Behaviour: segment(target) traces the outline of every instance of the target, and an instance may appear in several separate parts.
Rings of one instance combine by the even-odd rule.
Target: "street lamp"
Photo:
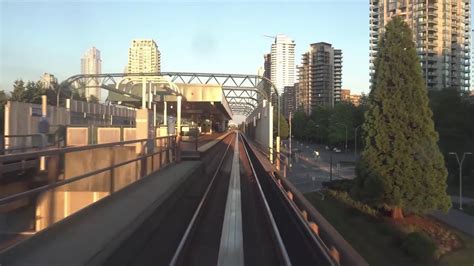
[[[347,154],[348,147],[347,143],[348,137],[348,130],[347,125],[346,125],[342,123],[335,123],[335,125],[340,125],[344,126],[346,131],[345,136],[345,150]]]
[[[363,125],[360,125],[355,128],[355,132],[354,147],[354,155],[356,158],[357,154],[357,133],[358,129]]]
[[[462,165],[466,155],[472,155],[472,153],[470,152],[464,152],[461,160],[459,160],[458,154],[454,152],[449,152],[449,155],[453,155],[455,156],[459,166],[459,182],[460,189],[459,187],[460,199],[460,205],[459,209],[462,210]]]
[[[292,166],[292,113],[290,110],[289,115],[289,158],[290,156],[289,165],[290,169]]]

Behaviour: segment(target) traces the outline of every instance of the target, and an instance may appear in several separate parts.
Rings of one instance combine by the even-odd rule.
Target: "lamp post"
[[[290,169],[292,166],[292,113],[290,110],[289,115],[289,159],[290,157],[289,164]]]
[[[464,152],[460,161],[457,153],[453,152],[449,152],[449,155],[453,155],[455,156],[459,166],[459,183],[460,189],[459,187],[460,199],[460,205],[459,209],[462,210],[462,165],[466,155],[472,155],[472,153],[470,152]]]
[[[354,147],[354,155],[356,158],[357,154],[357,133],[358,129],[363,125],[360,125],[355,128],[355,132]]]
[[[335,123],[335,125],[340,125],[344,126],[346,131],[345,134],[345,150],[347,154],[348,147],[347,143],[348,137],[348,130],[347,125],[346,125],[342,123]]]

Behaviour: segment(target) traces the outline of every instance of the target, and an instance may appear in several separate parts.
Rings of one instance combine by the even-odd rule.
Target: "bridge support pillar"
[[[273,163],[274,162],[273,157],[274,151],[273,146],[274,148],[273,137],[273,107],[269,102],[268,107],[268,118],[269,116],[268,123],[269,123],[268,130],[268,136],[269,158],[271,163]]]
[[[39,132],[41,135],[41,148],[45,148],[47,145],[47,134],[50,132],[45,132],[46,130],[49,131],[49,124],[47,121],[47,97],[46,95],[42,95],[42,116],[41,120],[46,120],[44,121],[40,121],[39,128]],[[41,155],[40,160],[40,171],[45,171],[46,169],[46,157]],[[47,124],[47,128],[42,127],[41,125],[42,123],[46,123]]]
[[[142,78],[142,98],[141,96],[142,100],[142,109],[146,109],[146,78]]]
[[[153,151],[154,143],[153,139],[154,135],[154,129],[152,121],[153,117],[152,112],[146,108],[137,110],[136,115],[136,139],[148,139],[147,143],[142,143],[136,144],[136,154],[142,153],[151,152]]]
[[[167,108],[167,103],[165,100],[163,103],[163,124],[166,126],[168,123]]]
[[[157,118],[156,107],[156,103],[153,103],[153,124],[154,128],[156,128],[157,122]]]
[[[180,95],[178,96],[177,97],[177,126],[177,130],[176,134],[179,135],[181,134],[181,111],[182,103],[181,105],[182,100],[182,96]]]

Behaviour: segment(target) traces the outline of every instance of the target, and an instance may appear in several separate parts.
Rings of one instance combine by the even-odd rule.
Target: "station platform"
[[[185,161],[178,164],[174,164],[140,180],[135,183],[88,207],[42,231],[39,232],[30,238],[0,253],[0,265],[102,265],[109,255],[140,226],[151,213],[155,210],[190,177],[196,175],[202,175],[204,167],[201,161]]]
[[[226,136],[232,132],[219,132],[221,133],[216,133],[205,135],[199,136],[196,150],[196,144],[195,139],[183,137],[183,139],[180,145],[181,145],[182,154],[181,155],[183,160],[200,160],[201,154],[206,152],[216,144],[226,137]]]

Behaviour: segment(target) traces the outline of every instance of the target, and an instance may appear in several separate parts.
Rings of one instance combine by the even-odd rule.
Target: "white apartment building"
[[[161,72],[161,54],[155,41],[151,39],[134,39],[129,50],[129,55],[128,60],[127,73],[152,73]]]
[[[81,74],[101,74],[102,70],[101,66],[102,62],[101,58],[100,51],[94,47],[92,47],[86,52],[81,60]],[[98,80],[90,80],[88,84],[86,84],[85,95],[88,100],[92,95],[96,97],[100,102],[101,96],[101,90],[99,84],[100,84]]]
[[[285,86],[293,86],[295,82],[295,42],[285,35],[278,34],[275,38],[275,40],[271,47],[271,79],[278,91],[280,95],[282,94]]]
[[[374,62],[377,52],[378,42],[385,25],[395,16],[402,17],[413,31],[413,38],[415,42],[427,88],[433,90],[440,90],[444,88],[453,88],[459,90],[468,90],[470,86],[470,49],[471,27],[470,0],[370,0],[370,71],[372,77],[374,70]]]
[[[48,73],[44,73],[41,78],[40,81],[42,84],[44,88],[50,88],[53,84],[57,84],[58,81],[56,77],[52,74]]]

